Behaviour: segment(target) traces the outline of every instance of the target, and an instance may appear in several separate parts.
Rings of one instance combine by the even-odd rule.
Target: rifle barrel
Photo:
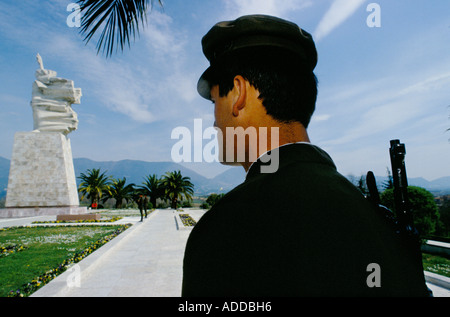
[[[394,200],[396,213],[399,220],[402,224],[407,225],[412,225],[412,217],[409,205],[408,196],[408,184],[407,180],[405,164],[405,160],[406,150],[405,145],[398,140],[391,140],[390,154],[391,160],[392,170],[394,189]]]

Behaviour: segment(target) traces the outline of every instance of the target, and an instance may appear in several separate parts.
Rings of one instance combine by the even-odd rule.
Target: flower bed
[[[71,265],[80,261],[127,229],[132,225],[127,223],[126,225],[122,225],[118,228],[112,233],[94,242],[89,245],[83,250],[66,259],[56,267],[50,270],[49,270],[28,282],[19,287],[18,289],[10,291],[8,295],[10,297],[24,297],[28,296],[44,285],[46,284],[68,269]],[[18,227],[1,228],[0,231],[10,230]],[[55,226],[58,227],[68,227],[63,225],[61,226]]]
[[[107,219],[103,219],[97,220],[93,219],[85,220],[66,220],[46,221],[36,221],[31,223],[34,224],[43,224],[58,223],[56,224],[63,223],[90,223],[107,222],[105,223],[113,222],[117,221],[123,218],[123,217],[118,216]]]
[[[179,216],[184,226],[190,227],[191,226],[195,226],[197,222],[189,215],[187,214],[179,214]]]
[[[5,257],[11,254],[18,252],[23,251],[26,247],[22,245],[10,245],[12,246],[0,247],[0,258]]]

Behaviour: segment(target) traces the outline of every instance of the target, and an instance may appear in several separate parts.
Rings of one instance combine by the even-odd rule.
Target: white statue
[[[38,53],[36,57],[37,60],[41,70],[44,70],[43,62],[42,58],[39,53]]]
[[[80,104],[81,92],[81,88],[74,88],[74,81],[56,77],[57,73],[54,71],[44,69],[43,62],[41,57],[38,53],[36,57],[40,67],[35,74],[36,79],[33,84],[31,105],[33,109],[34,132],[59,132],[65,135],[77,129],[78,123],[77,115],[73,110],[71,104]]]

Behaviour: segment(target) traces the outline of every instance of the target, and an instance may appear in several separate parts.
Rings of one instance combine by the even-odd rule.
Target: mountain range
[[[227,192],[244,181],[245,177],[245,172],[243,168],[239,167],[231,168],[213,178],[207,178],[188,168],[173,162],[149,162],[134,160],[108,161],[100,162],[84,158],[75,158],[73,161],[77,182],[79,182],[78,176],[82,173],[86,173],[88,169],[99,169],[103,172],[116,178],[121,178],[126,177],[128,183],[133,183],[139,186],[143,182],[145,177],[151,174],[156,174],[159,178],[167,172],[179,170],[183,176],[189,176],[194,186],[196,195],[206,195],[212,193],[216,193]],[[435,195],[450,194],[450,175],[431,181],[421,178],[408,178],[409,185],[422,187],[430,191]],[[6,192],[9,174],[10,160],[0,157],[0,198],[6,196]],[[381,187],[385,181],[386,183],[387,177],[376,176],[377,185]],[[355,176],[351,180],[355,181]]]
[[[242,167],[231,168],[213,178],[207,178],[188,168],[173,162],[149,162],[134,160],[108,161],[99,162],[84,158],[75,158],[73,161],[78,186],[80,180],[78,178],[81,173],[85,173],[90,169],[98,169],[115,178],[126,178],[127,183],[133,183],[140,186],[148,175],[155,174],[160,177],[166,173],[179,170],[183,176],[188,176],[194,185],[195,195],[206,195],[212,193],[216,193],[227,192],[244,181],[245,177],[245,171]],[[10,160],[0,157],[0,198],[5,196],[8,182],[10,164]]]

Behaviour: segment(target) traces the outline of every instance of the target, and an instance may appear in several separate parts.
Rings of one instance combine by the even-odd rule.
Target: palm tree
[[[162,179],[162,183],[165,188],[167,197],[171,200],[171,208],[176,209],[178,201],[183,199],[183,197],[191,201],[194,191],[194,185],[190,181],[190,177],[183,177],[180,171],[175,171],[173,172],[169,172],[164,175]]]
[[[143,183],[142,182],[143,186],[139,186],[140,190],[141,193],[150,197],[150,201],[152,205],[153,208],[156,208],[156,202],[158,198],[164,198],[165,194],[165,188],[163,187],[162,180],[158,178],[155,174],[152,175],[148,175]]]
[[[87,199],[91,199],[91,206],[94,206],[95,209],[98,204],[99,200],[104,195],[102,194],[106,193],[110,194],[110,186],[111,184],[109,176],[106,176],[106,172],[100,174],[100,169],[87,170],[87,174],[82,173],[78,178],[82,180],[79,186],[78,190],[82,195],[81,200],[87,195]]]
[[[106,58],[112,54],[115,43],[123,50],[126,43],[130,47],[130,37],[132,36],[134,40],[142,24],[146,21],[148,7],[152,8],[154,0],[79,0],[76,2],[80,5],[81,23],[80,33],[85,35],[84,40],[87,44],[102,25],[104,25],[97,43],[97,54],[101,51],[106,52]],[[159,5],[163,7],[162,0],[158,0]]]
[[[122,179],[113,179],[111,184],[110,189],[105,195],[103,202],[111,198],[116,199],[115,208],[118,209],[122,208],[123,200],[124,200],[128,203],[129,200],[133,199],[133,195],[135,191],[134,184],[130,184],[126,185],[126,179],[125,177]]]

